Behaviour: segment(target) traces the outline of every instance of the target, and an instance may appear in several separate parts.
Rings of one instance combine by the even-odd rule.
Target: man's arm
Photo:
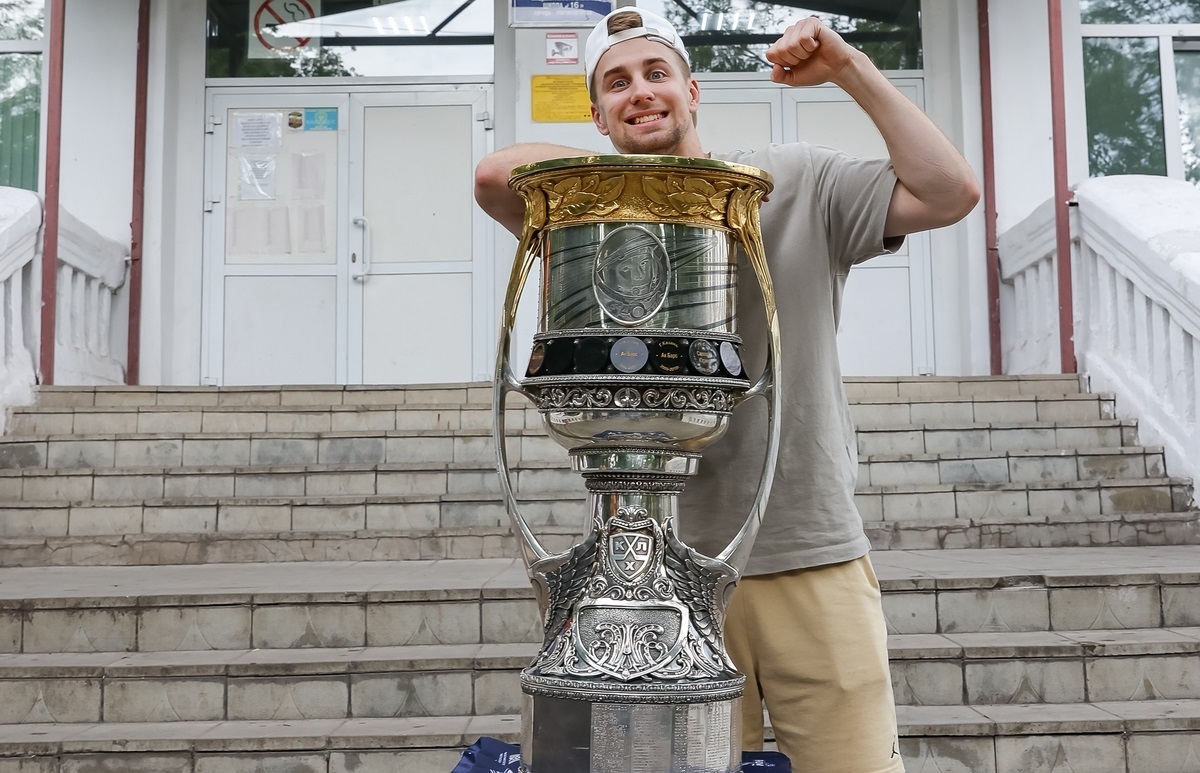
[[[779,40],[767,50],[766,57],[774,66],[771,80],[793,86],[807,86],[831,82],[843,89],[863,108],[883,136],[899,181],[893,193],[885,223],[885,237],[898,236],[953,224],[970,212],[980,197],[979,185],[973,172],[958,150],[925,114],[899,92],[862,52],[854,48],[815,18],[809,18],[790,27]]]
[[[485,212],[519,238],[523,227],[524,215],[524,201],[507,186],[513,169],[523,165],[559,158],[592,155],[592,151],[550,144],[528,143],[515,145],[489,154],[478,165],[475,172],[475,198]]]

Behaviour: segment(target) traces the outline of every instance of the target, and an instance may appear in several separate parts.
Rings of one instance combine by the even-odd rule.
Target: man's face
[[[695,79],[688,77],[682,60],[674,50],[659,42],[642,36],[618,43],[607,50],[597,64],[593,77],[595,102],[591,107],[593,120],[601,133],[609,137],[620,153],[637,153],[702,156],[703,150],[695,129],[694,116],[699,104],[699,88]]]

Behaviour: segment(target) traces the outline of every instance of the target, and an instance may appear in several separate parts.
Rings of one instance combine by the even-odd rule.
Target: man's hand
[[[779,39],[766,50],[765,57],[773,66],[771,77],[772,81],[791,86],[814,86],[829,82],[834,82],[859,52],[843,40],[840,35],[826,27],[817,17],[809,17],[790,26]]]

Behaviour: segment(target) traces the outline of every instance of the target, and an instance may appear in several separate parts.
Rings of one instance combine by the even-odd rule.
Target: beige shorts
[[[768,712],[779,750],[790,758],[794,771],[829,773],[902,773],[893,693],[889,674],[886,630],[878,582],[868,556],[844,563],[742,579],[730,605],[725,631],[728,652],[747,678],[743,710],[744,744],[748,750],[761,750],[764,735],[763,704]]]

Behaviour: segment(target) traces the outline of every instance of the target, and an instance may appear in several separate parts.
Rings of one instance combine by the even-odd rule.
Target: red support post
[[[1069,205],[1071,195],[1068,185],[1066,146],[1065,96],[1062,11],[1061,0],[1048,0],[1053,153],[1054,196],[1056,229],[1056,261],[1059,309],[1060,368],[1063,373],[1077,373],[1077,364],[1074,345],[1073,314],[1073,299]]]
[[[39,367],[41,384],[50,385],[54,383],[56,327],[61,161],[62,111],[66,0],[49,0],[47,5],[50,35],[48,57],[48,77],[46,121],[45,178],[43,194],[45,212],[43,237],[40,345]]]
[[[985,211],[986,269],[991,375],[1001,375],[1003,371],[1000,305],[1000,268],[998,244],[995,181],[995,163],[989,11],[989,0],[977,0],[981,90],[981,113],[983,152],[983,192]]]
[[[130,262],[126,383],[132,385],[140,384],[140,348],[145,187],[147,119],[147,103],[150,33],[150,12],[151,0],[139,0],[135,89],[135,100]]]

